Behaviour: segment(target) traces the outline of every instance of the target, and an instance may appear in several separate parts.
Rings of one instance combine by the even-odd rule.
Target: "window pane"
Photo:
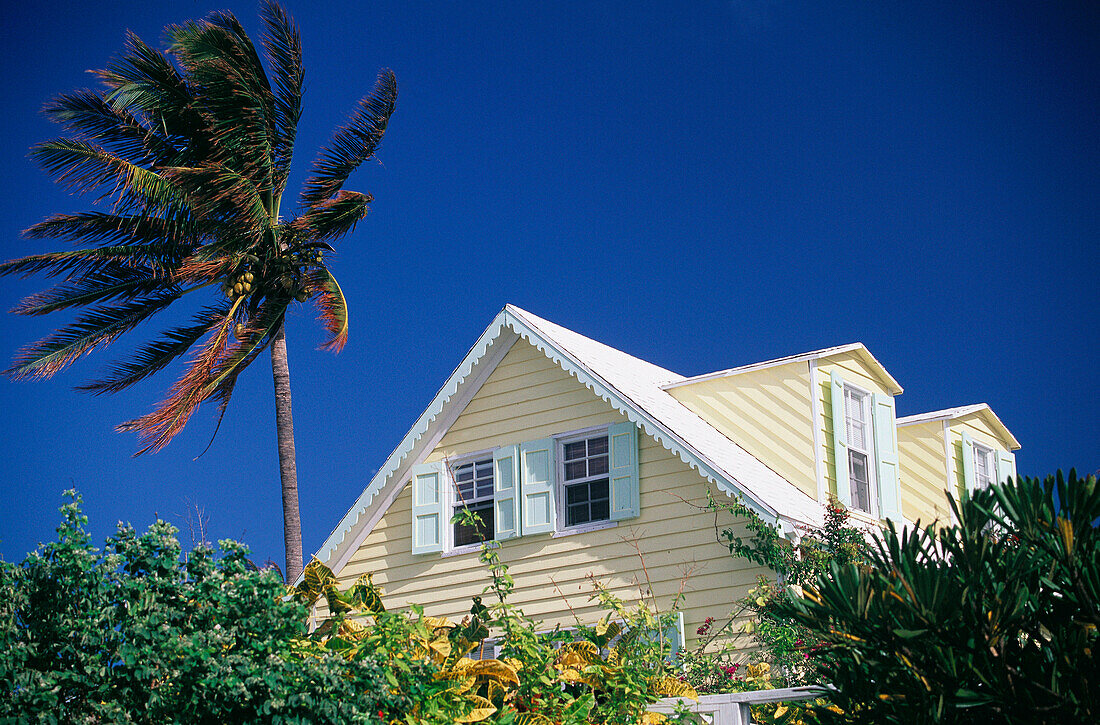
[[[585,456],[585,441],[576,441],[578,442],[568,443],[564,445],[564,450],[565,460],[572,460],[582,458]]]
[[[566,522],[567,526],[573,526],[589,522],[588,515],[588,508],[587,504],[581,504],[576,506],[569,506],[567,510]]]
[[[565,474],[566,480],[571,480],[583,478],[587,475],[586,470],[586,461],[582,459],[577,461],[570,461],[565,464]]]
[[[591,503],[590,510],[590,521],[605,521],[609,519],[609,502],[606,498],[601,500],[595,500]]]
[[[595,457],[589,459],[588,472],[589,475],[602,475],[608,473],[608,457],[606,454]]]
[[[608,439],[605,435],[597,438],[588,439],[588,455],[591,456],[606,454],[608,450]]]
[[[852,507],[865,512],[870,512],[870,491],[868,471],[868,460],[865,454],[854,451],[849,451],[849,475],[851,487]]]
[[[567,505],[571,506],[575,504],[583,504],[587,502],[588,498],[588,488],[585,483],[566,487],[566,501]]]
[[[456,524],[454,531],[454,545],[459,546],[484,542],[491,539],[494,531],[493,508],[492,502],[490,501],[466,507],[480,516],[481,523],[478,527]]]

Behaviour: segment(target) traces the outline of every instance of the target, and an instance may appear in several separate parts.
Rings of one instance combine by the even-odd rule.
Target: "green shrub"
[[[842,712],[819,711],[824,721],[852,723],[1091,723],[1100,721],[1100,678],[1098,628],[1100,621],[1100,496],[1095,477],[1078,478],[1073,470],[1066,479],[1061,472],[1042,481],[1028,478],[980,491],[960,504],[950,501],[959,524],[898,532],[891,527],[871,550],[866,564],[832,564],[829,574],[805,585],[804,596],[779,603],[774,612],[810,629],[825,645],[812,656],[822,675],[838,689],[832,699]]]
[[[199,545],[183,559],[175,528],[159,520],[142,535],[121,524],[102,552],[91,546],[77,494],[69,491],[72,501],[63,506],[57,541],[41,547],[19,564],[0,563],[0,722],[175,722],[198,723],[253,722],[321,723],[378,722],[378,711],[399,712],[410,705],[386,686],[386,671],[380,661],[364,658],[352,663],[331,654],[306,659],[298,655],[295,642],[305,635],[305,608],[285,596],[285,588],[277,572],[255,570],[243,546],[223,540],[217,557],[209,546]]]

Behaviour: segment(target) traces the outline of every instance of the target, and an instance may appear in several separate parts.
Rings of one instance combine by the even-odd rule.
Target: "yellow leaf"
[[[479,696],[473,695],[467,699],[475,704],[474,709],[466,715],[455,719],[455,723],[467,723],[478,722],[486,719],[494,713],[497,709],[488,700]]]
[[[514,725],[554,725],[554,722],[546,716],[536,713],[522,713],[518,715],[514,721]]]
[[[691,686],[675,677],[664,676],[666,677],[655,678],[650,681],[650,690],[652,694],[661,697],[686,697],[692,699],[698,700],[698,694]]]
[[[499,682],[510,682],[519,685],[518,673],[510,666],[498,660],[492,659],[475,661],[463,669],[465,675],[479,677],[483,679],[495,680]]]
[[[787,713],[788,707],[784,705],[780,704],[776,709],[772,715],[773,718],[778,718],[782,716]]]
[[[661,713],[653,712],[647,712],[640,721],[641,725],[660,725],[668,721],[667,717]]]

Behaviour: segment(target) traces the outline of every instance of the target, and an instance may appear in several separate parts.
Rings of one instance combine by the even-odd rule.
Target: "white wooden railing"
[[[750,706],[759,704],[811,700],[828,694],[828,688],[812,686],[700,696],[698,701],[678,698],[668,698],[660,700],[649,707],[650,711],[671,714],[679,703],[683,703],[690,712],[696,713],[700,722],[712,725],[752,725]]]

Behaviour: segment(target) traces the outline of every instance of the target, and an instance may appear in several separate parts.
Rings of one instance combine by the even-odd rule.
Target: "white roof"
[[[790,530],[794,524],[821,526],[823,513],[819,503],[739,446],[675,399],[663,386],[685,380],[682,376],[591,339],[508,304],[487,329],[318,552],[316,557],[338,571],[369,532],[368,523],[376,519],[377,509],[391,501],[413,465],[426,457],[510,346],[520,337],[528,341],[682,460],[731,495],[736,495],[765,519]],[[390,495],[377,497],[385,489]]]
[[[973,414],[978,414],[989,422],[995,430],[999,432],[1011,450],[1017,450],[1022,447],[1019,442],[999,418],[987,403],[979,403],[900,417],[895,421],[898,426],[912,425],[926,422],[958,419]]]
[[[664,389],[675,388],[717,378],[730,377],[754,371],[782,365],[826,358],[851,352],[860,357],[872,372],[880,377],[887,387],[891,395],[900,395],[904,389],[860,341],[779,358],[685,378],[665,384]]]

